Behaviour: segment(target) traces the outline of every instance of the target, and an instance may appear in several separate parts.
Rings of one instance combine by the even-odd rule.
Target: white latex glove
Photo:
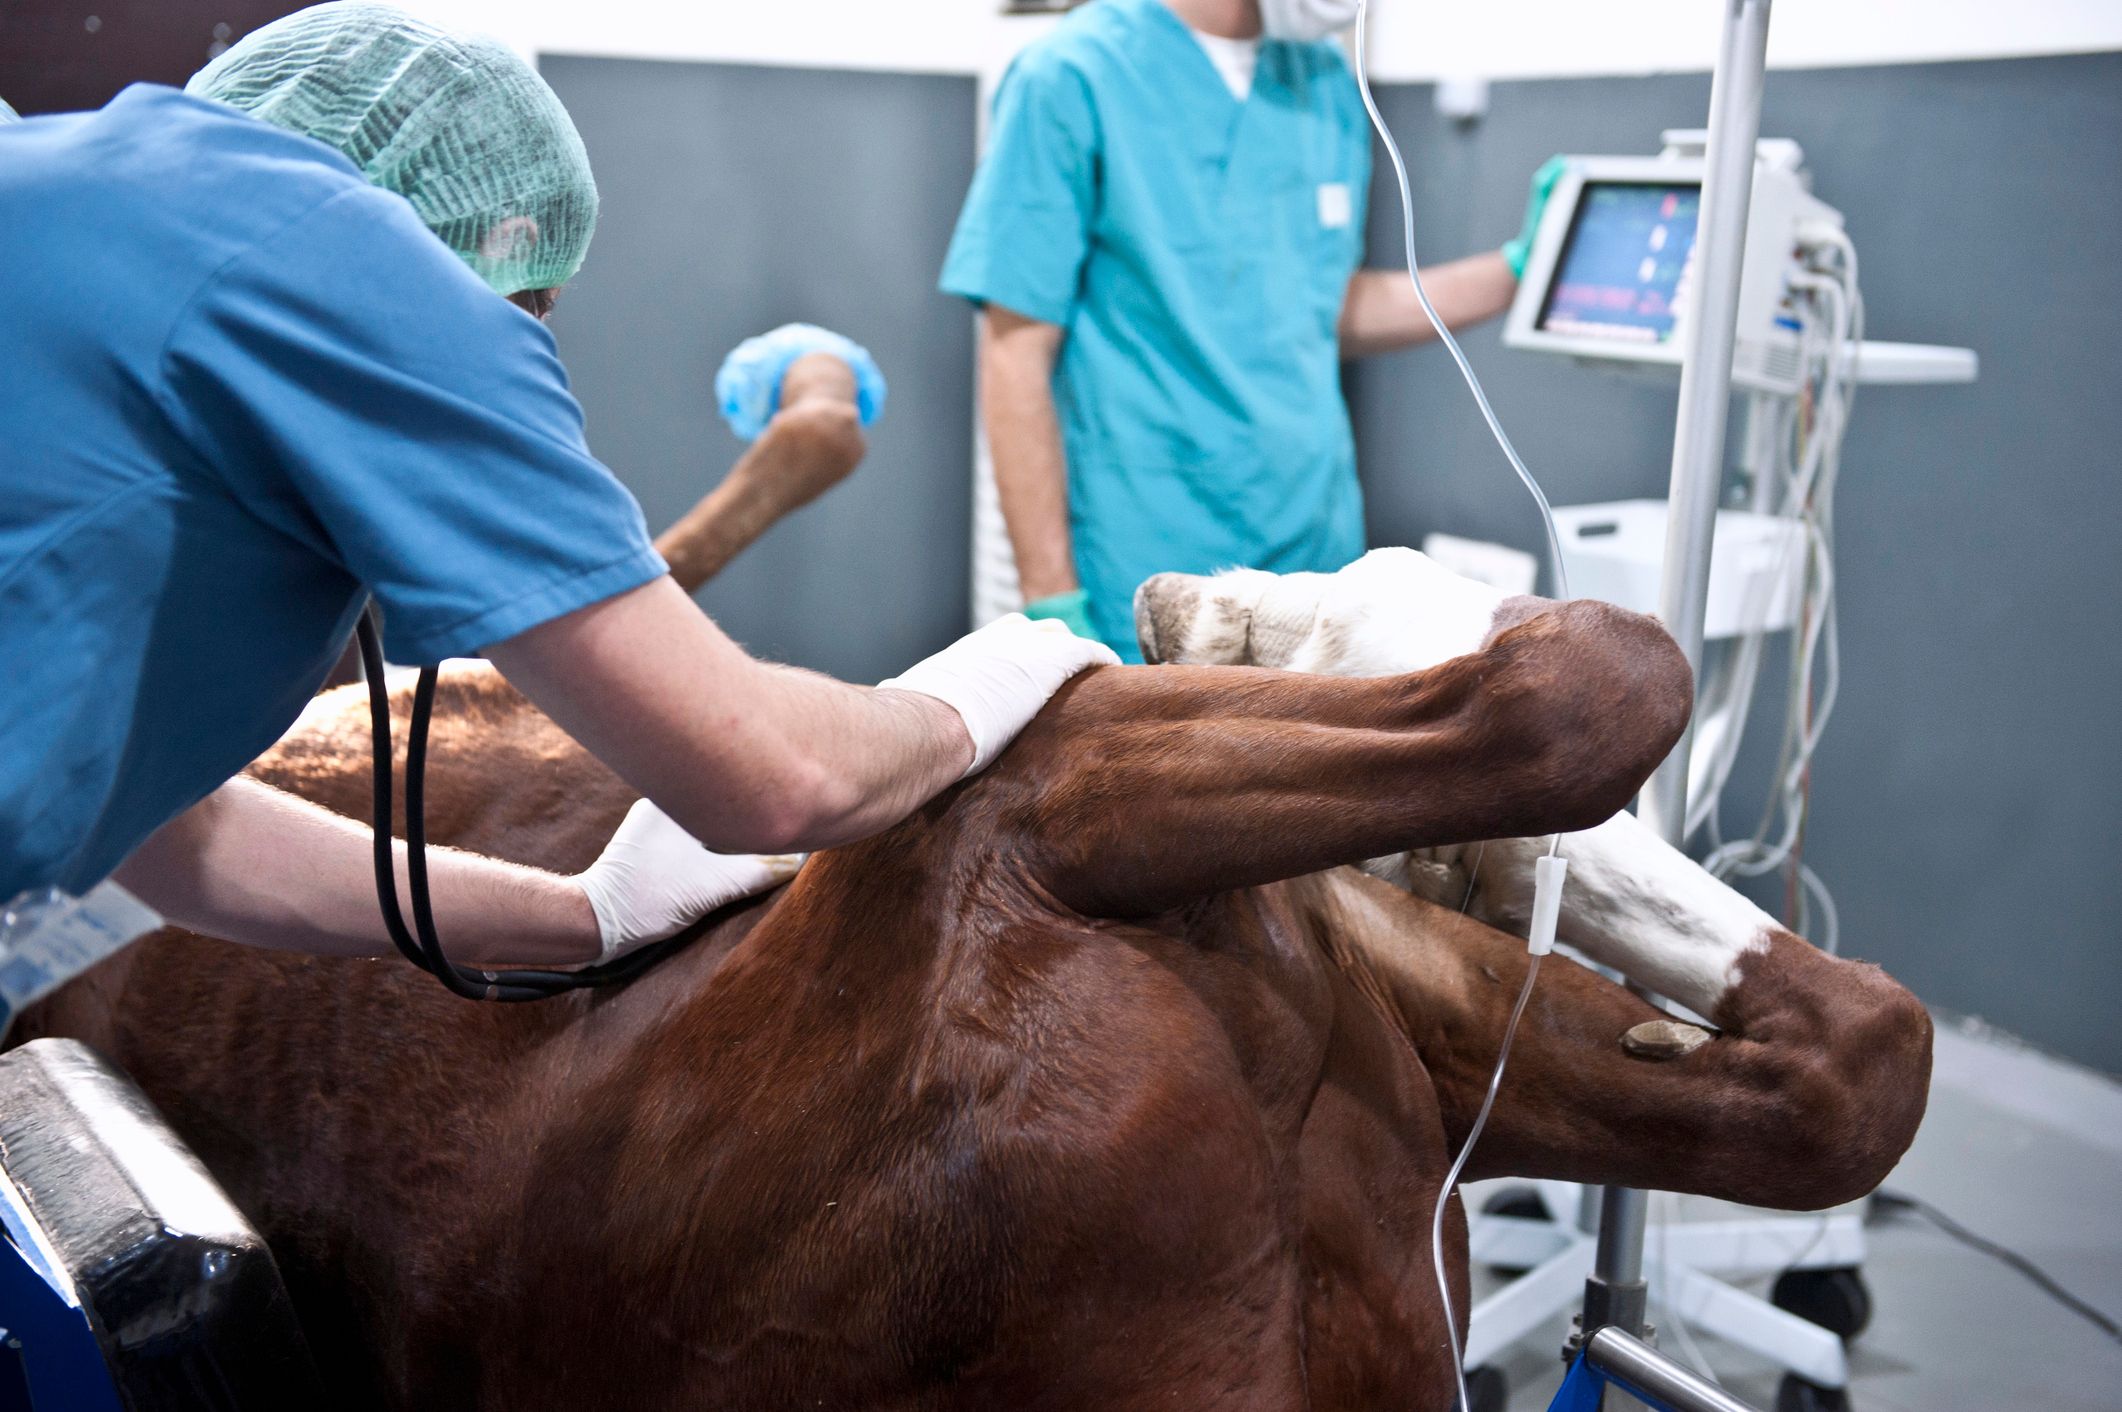
[[[884,683],[877,689],[916,692],[942,701],[959,713],[974,744],[974,758],[964,778],[984,770],[1068,680],[1091,665],[1118,665],[1118,656],[1107,646],[1077,636],[1057,619],[1034,621],[1013,613],[982,628]]]
[[[590,900],[602,937],[601,961],[610,962],[644,945],[671,937],[722,906],[767,890],[792,877],[808,855],[722,855],[709,851],[649,799],[635,803],[600,858],[574,880]]]

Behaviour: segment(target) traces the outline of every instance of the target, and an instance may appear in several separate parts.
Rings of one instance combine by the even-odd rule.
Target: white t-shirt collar
[[[1189,27],[1236,100],[1242,104],[1249,98],[1256,75],[1261,44],[1260,38],[1238,39],[1212,35]]]

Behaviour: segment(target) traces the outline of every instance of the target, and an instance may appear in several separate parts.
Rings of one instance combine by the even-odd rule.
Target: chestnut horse
[[[1654,623],[1602,605],[1519,602],[1478,649],[1419,672],[1358,680],[1195,665],[1096,669],[1068,685],[998,763],[877,838],[815,856],[787,888],[710,919],[692,946],[624,990],[513,1007],[461,1002],[399,960],[311,959],[160,933],[55,996],[23,1030],[85,1039],[131,1072],[271,1242],[341,1406],[414,1409],[1448,1408],[1454,1400],[1442,1305],[1429,1268],[1429,1226],[1438,1186],[1478,1104],[1527,961],[1522,942],[1343,864],[1468,841],[1591,827],[1619,810],[1680,733],[1690,701],[1686,664]],[[1884,974],[1771,930],[1732,961],[1706,1044],[1660,1062],[1626,1052],[1619,1037],[1658,1011],[1581,966],[1544,969],[1471,1176],[1510,1174],[1698,1192],[1759,1205],[1818,1208],[1868,1191],[1913,1138],[1927,1080],[1929,1017]],[[485,668],[445,675],[429,781],[431,838],[563,872],[587,865],[630,803],[630,792]],[[258,777],[358,818],[368,810],[368,731],[357,687],[253,767]],[[1449,1251],[1464,1315],[1464,1215],[1452,1210]]]

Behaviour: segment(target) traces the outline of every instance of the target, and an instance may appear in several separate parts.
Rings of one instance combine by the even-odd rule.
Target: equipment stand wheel
[[[1482,1365],[1465,1370],[1467,1393],[1472,1405],[1464,1412],[1506,1412],[1508,1401],[1508,1384],[1502,1370],[1491,1365]]]
[[[1773,1305],[1850,1340],[1862,1333],[1869,1324],[1874,1310],[1871,1295],[1859,1269],[1845,1267],[1838,1268],[1786,1270],[1776,1281],[1770,1294]]]
[[[1794,1374],[1786,1374],[1779,1384],[1775,1404],[1776,1412],[1849,1412],[1851,1402],[1846,1389],[1825,1387],[1810,1382]]]
[[[1549,1218],[1547,1207],[1537,1192],[1530,1188],[1517,1188],[1498,1192],[1490,1196],[1482,1205],[1483,1214],[1527,1220],[1545,1220]],[[1509,1265],[1490,1265],[1489,1270],[1500,1279],[1513,1280],[1529,1272],[1529,1267]]]

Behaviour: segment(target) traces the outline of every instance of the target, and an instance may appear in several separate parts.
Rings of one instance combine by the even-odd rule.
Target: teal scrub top
[[[1158,0],[1097,0],[1019,56],[997,92],[990,135],[941,277],[943,291],[1064,328],[1054,390],[1068,458],[1070,515],[1077,566],[1098,636],[1135,661],[1133,591],[1149,575],[1243,566],[1283,572],[1336,570],[1363,552],[1363,523],[1351,428],[1340,385],[1339,314],[1361,257],[1371,162],[1367,120],[1348,64],[1334,45],[1263,42],[1251,98],[1238,102],[1189,28]]]
[[[404,199],[373,187],[336,151],[228,108],[164,88],[133,86],[101,110],[0,127],[0,709],[0,902],[32,886],[86,892],[156,828],[235,774],[289,726],[342,650],[359,606],[371,592],[383,606],[389,655],[410,664],[467,654],[664,574],[633,498],[585,447],[583,421],[545,328],[495,293],[422,225]]]

